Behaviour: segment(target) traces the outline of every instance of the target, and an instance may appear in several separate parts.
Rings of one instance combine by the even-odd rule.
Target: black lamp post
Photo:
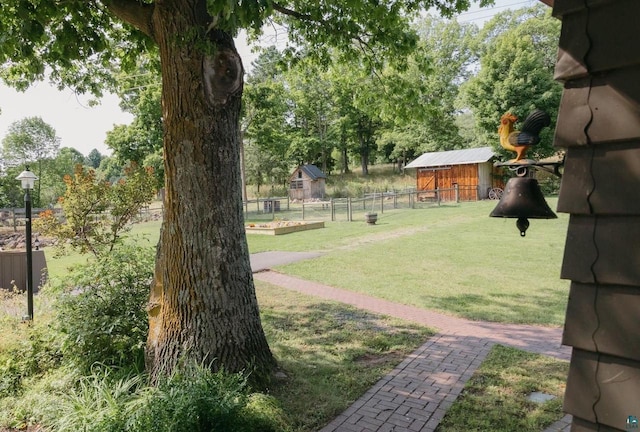
[[[39,179],[27,166],[25,171],[24,171],[15,179],[21,181],[22,188],[25,190],[25,195],[24,199],[25,203],[26,231],[25,238],[27,261],[27,288],[27,315],[23,317],[23,320],[28,321],[33,320],[34,313],[33,310],[33,273],[32,250],[32,231],[31,208],[31,199],[30,190],[34,188],[35,181]]]

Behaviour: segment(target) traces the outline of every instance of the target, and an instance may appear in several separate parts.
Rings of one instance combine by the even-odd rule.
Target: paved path
[[[344,303],[373,312],[400,318],[438,329],[438,333],[410,355],[390,373],[384,377],[351,406],[319,432],[387,432],[434,431],[448,409],[460,393],[464,385],[484,359],[493,345],[497,343],[566,360],[570,358],[570,348],[560,344],[562,329],[535,326],[504,324],[472,321],[383,300],[369,296],[308,281],[267,270],[254,274],[255,279],[307,294]],[[568,431],[570,420],[569,415],[549,428],[545,432]]]

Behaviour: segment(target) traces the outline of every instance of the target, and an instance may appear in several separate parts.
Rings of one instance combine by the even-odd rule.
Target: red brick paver
[[[434,430],[473,373],[482,362],[493,345],[497,343],[566,360],[570,358],[570,348],[560,345],[562,329],[536,326],[506,324],[472,321],[410,306],[395,303],[369,296],[320,284],[271,271],[254,273],[255,279],[307,294],[344,303],[373,312],[400,318],[438,329],[438,333],[409,356],[391,372],[377,383],[350,407],[320,431],[323,432],[429,432]]]

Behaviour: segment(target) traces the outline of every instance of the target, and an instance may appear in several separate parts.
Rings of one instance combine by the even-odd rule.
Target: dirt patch
[[[420,227],[415,227],[400,229],[388,232],[378,233],[369,235],[356,239],[348,244],[338,246],[329,250],[325,250],[321,252],[326,252],[338,250],[352,250],[366,244],[379,242],[392,239],[413,235],[422,232],[428,231],[432,227],[426,226],[418,226]]]
[[[381,366],[389,364],[397,364],[407,356],[401,352],[397,351],[391,351],[387,353],[375,354],[370,353],[361,356],[354,360],[356,363],[363,366]]]

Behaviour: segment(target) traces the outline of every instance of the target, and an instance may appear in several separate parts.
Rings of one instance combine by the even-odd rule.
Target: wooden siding
[[[294,172],[289,179],[289,195],[290,199],[300,200],[311,199],[317,199],[324,198],[325,194],[325,178],[319,178],[315,180],[311,179],[306,173],[299,168],[294,171]],[[294,182],[298,183],[302,183],[302,187],[293,188],[291,187]]]
[[[626,430],[629,416],[640,417],[640,244],[640,147],[640,35],[635,24],[640,14],[640,0],[555,0],[554,15],[563,20],[555,77],[565,85],[558,116],[555,145],[567,150],[557,210],[571,214],[562,266],[561,277],[571,281],[563,339],[563,343],[573,347],[564,405],[565,411],[573,415],[572,432]]]
[[[487,198],[489,189],[494,186],[493,175],[493,166],[491,162],[476,164],[465,164],[446,167],[424,168],[418,169],[416,175],[416,185],[418,191],[433,191],[436,189],[442,190],[439,197],[444,201],[455,201],[455,192],[453,189],[457,183],[459,190],[459,199],[462,201],[474,201]]]

